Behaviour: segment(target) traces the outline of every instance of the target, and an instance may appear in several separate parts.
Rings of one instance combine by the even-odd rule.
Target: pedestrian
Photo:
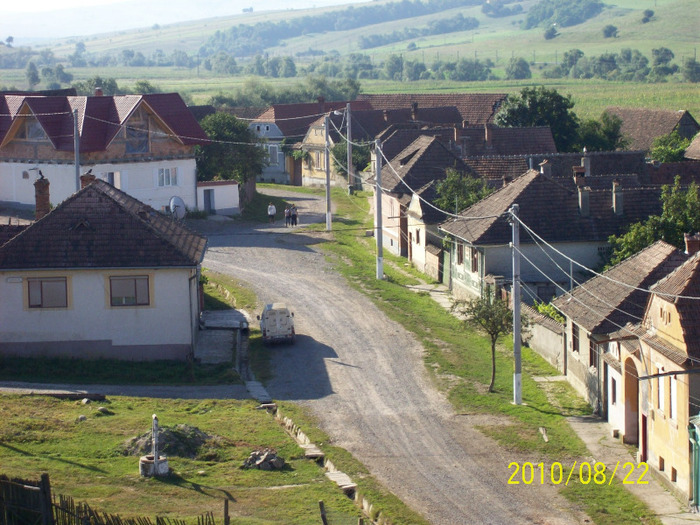
[[[270,201],[267,211],[270,223],[274,223],[275,221],[276,209],[275,205],[271,202]]]
[[[291,214],[290,207],[288,204],[285,208],[284,212],[285,220],[285,226],[289,228],[291,221]]]
[[[298,211],[295,205],[293,203],[290,209],[291,221],[292,226],[296,226],[297,225]]]

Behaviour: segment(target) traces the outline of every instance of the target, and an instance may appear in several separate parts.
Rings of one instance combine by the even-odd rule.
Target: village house
[[[250,122],[249,127],[254,133],[264,141],[268,152],[267,166],[263,168],[263,172],[258,177],[259,182],[270,182],[302,186],[302,171],[301,160],[285,153],[285,147],[292,148],[295,144],[302,141],[308,132],[310,125],[329,112],[338,111],[344,111],[349,102],[352,110],[371,109],[368,103],[354,101],[350,102],[340,101],[328,102],[320,96],[317,103],[279,104],[274,104],[256,118]]]
[[[98,89],[95,96],[0,94],[0,200],[30,206],[34,204],[33,182],[42,174],[51,178],[53,202],[61,202],[80,188],[79,173],[88,171],[159,211],[167,207],[171,198],[177,196],[191,209],[197,208],[195,146],[206,143],[207,137],[179,95],[175,93],[113,96],[102,96]]]
[[[655,109],[641,108],[607,107],[605,112],[618,117],[622,120],[621,132],[624,138],[628,140],[627,149],[649,152],[655,139],[669,134],[675,131],[683,138],[692,139],[700,130],[700,125],[688,111],[684,110],[675,111]]]
[[[445,279],[454,295],[459,298],[482,297],[488,287],[509,288],[512,274],[512,256],[511,252],[512,230],[508,217],[513,205],[518,204],[521,224],[521,278],[524,302],[531,304],[536,300],[548,302],[563,290],[571,289],[573,280],[581,281],[587,277],[581,269],[570,267],[567,257],[588,268],[597,267],[608,248],[608,236],[620,233],[625,226],[660,212],[660,187],[641,187],[637,175],[589,176],[585,166],[570,167],[573,176],[553,176],[548,162],[543,162],[539,171],[530,170],[453,218],[442,223],[439,228],[450,243],[450,262],[445,264]]]
[[[603,418],[607,418],[615,434],[622,433],[624,427],[620,412],[622,396],[619,389],[622,384],[619,349],[620,339],[624,339],[624,327],[630,323],[637,323],[643,316],[648,294],[646,290],[686,261],[687,256],[673,246],[663,241],[658,241],[626,260],[578,285],[572,290],[556,298],[552,303],[566,318],[566,347],[561,348],[563,372],[567,379]]]
[[[634,336],[626,345],[620,345],[622,380],[620,387],[620,402],[624,407],[624,441],[638,446],[638,460],[645,462],[665,480],[670,488],[696,506],[700,503],[698,485],[700,477],[700,445],[697,441],[697,426],[693,426],[692,421],[697,421],[700,414],[700,321],[700,253],[695,252],[687,261],[651,288],[642,322],[630,328]],[[700,249],[700,238],[696,235],[692,242],[692,250]]]
[[[206,247],[206,239],[172,218],[161,213],[93,175],[84,175],[81,180],[84,187],[51,210],[49,178],[39,178],[35,183],[37,220],[28,226],[0,226],[0,356],[54,356],[94,359],[102,358],[145,361],[160,359],[184,360],[193,357],[199,325],[200,303],[200,266]]]
[[[420,238],[420,232],[409,231],[407,211],[417,190],[424,192],[427,184],[446,178],[448,169],[465,172],[465,167],[461,160],[457,157],[436,137],[423,135],[419,137],[387,164],[382,164],[381,180],[382,196],[382,226],[384,247],[392,253],[405,257],[409,257],[409,247],[425,249],[425,243],[415,244],[415,240]],[[420,229],[425,231],[425,218],[421,218],[422,225]],[[416,205],[414,202],[414,219],[418,217]],[[430,205],[429,201],[424,201],[421,206]],[[436,193],[432,192],[428,194],[434,197]],[[380,223],[375,216],[375,224]],[[424,232],[423,240],[428,239]],[[421,199],[420,194],[415,198]]]

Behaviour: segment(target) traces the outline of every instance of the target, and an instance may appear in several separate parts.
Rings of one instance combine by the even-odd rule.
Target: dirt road
[[[569,503],[550,487],[508,485],[508,463],[520,459],[501,450],[494,442],[473,428],[473,419],[456,416],[448,402],[434,389],[422,362],[422,347],[404,328],[388,319],[368,298],[353,290],[338,276],[315,248],[327,234],[302,234],[304,223],[324,221],[325,202],[309,195],[273,190],[276,194],[295,201],[300,211],[301,228],[286,229],[283,222],[252,226],[209,224],[209,246],[203,266],[240,279],[250,284],[264,302],[286,301],[295,313],[298,338],[295,346],[278,346],[273,359],[275,379],[266,386],[273,399],[295,401],[310,408],[335,444],[352,452],[387,488],[436,525],[525,523],[550,524],[582,523],[585,517],[571,510]]]

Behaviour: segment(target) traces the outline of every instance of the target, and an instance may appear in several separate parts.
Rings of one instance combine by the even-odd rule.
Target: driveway
[[[263,302],[284,301],[293,309],[298,337],[296,345],[276,347],[273,358],[274,378],[266,387],[273,399],[297,402],[311,410],[334,444],[350,451],[392,492],[431,522],[439,525],[524,523],[551,524],[583,523],[587,517],[577,512],[549,485],[507,485],[511,472],[508,463],[523,460],[503,450],[473,427],[479,422],[471,416],[456,416],[451,406],[433,386],[423,363],[423,347],[401,326],[387,318],[367,297],[351,289],[317,250],[318,245],[329,240],[328,234],[304,232],[304,224],[324,221],[325,201],[306,194],[267,189],[263,191],[295,202],[300,211],[300,228],[285,228],[284,223],[252,225],[206,221],[201,226],[209,236],[209,246],[203,265],[209,269],[241,279],[251,286]]]

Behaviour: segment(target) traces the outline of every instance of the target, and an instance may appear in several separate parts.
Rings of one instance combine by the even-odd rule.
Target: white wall
[[[114,184],[118,188],[157,210],[167,207],[172,196],[180,196],[188,208],[194,209],[196,205],[195,185],[196,181],[196,164],[194,159],[174,159],[149,162],[140,162],[117,164],[104,164],[84,165],[79,168],[81,174],[92,168],[93,175],[106,180],[108,172],[119,173],[119,184]],[[31,168],[38,167],[50,182],[50,202],[55,206],[77,191],[75,177],[75,166],[71,164],[48,164],[0,163],[0,201],[9,201],[33,206],[35,203],[34,182],[38,177],[38,171],[27,171]],[[177,168],[177,186],[158,187],[158,168]],[[23,178],[23,172],[28,172],[28,178]]]
[[[197,208],[200,210],[205,210],[204,190],[213,190],[214,194],[213,206],[216,214],[225,215],[229,215],[240,214],[240,195],[238,182],[231,182],[226,184],[216,183],[211,184],[204,182],[197,184]]]
[[[191,286],[190,276],[196,275],[195,269],[168,269],[150,270],[125,270],[37,271],[0,272],[0,343],[4,349],[11,343],[27,343],[52,342],[59,344],[75,342],[77,348],[81,348],[80,342],[105,341],[114,346],[159,347],[170,345],[176,348],[193,344],[193,327],[197,324],[191,319],[198,314],[196,287]],[[27,277],[68,277],[68,307],[53,309],[28,309],[27,304]],[[109,303],[109,275],[149,275],[150,305],[137,307],[111,307]],[[82,345],[82,352],[90,352],[89,346]]]

